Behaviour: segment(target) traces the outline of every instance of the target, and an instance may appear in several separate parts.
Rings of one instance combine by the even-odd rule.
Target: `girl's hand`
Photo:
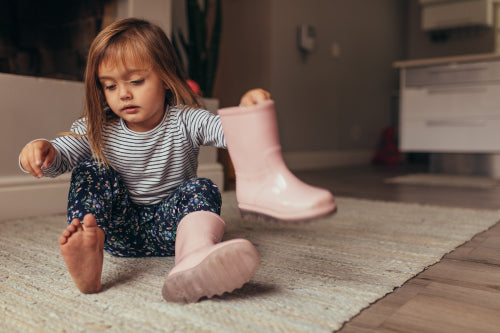
[[[250,90],[243,95],[240,101],[240,106],[249,106],[254,105],[262,101],[268,100],[271,99],[271,94],[268,92],[264,90],[259,88],[260,89],[254,89]]]
[[[42,166],[47,169],[53,163],[56,154],[55,149],[52,144],[48,141],[44,140],[38,140],[28,143],[22,150],[20,156],[20,162],[24,170],[28,172],[37,178],[42,178],[44,175],[42,170]]]

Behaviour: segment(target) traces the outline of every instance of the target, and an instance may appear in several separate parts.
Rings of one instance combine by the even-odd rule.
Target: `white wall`
[[[169,37],[172,31],[172,0],[117,0],[117,9],[116,18],[119,19],[129,17],[134,17],[146,19],[160,26]]]
[[[398,85],[397,73],[392,67],[392,62],[403,58],[405,49],[406,1],[396,0],[379,0],[375,1],[357,0],[258,0],[250,2],[243,0],[225,0],[224,5],[224,23],[221,52],[221,66],[217,83],[216,96],[220,97],[223,105],[233,105],[245,90],[257,86],[270,90],[276,102],[281,141],[285,158],[292,169],[322,167],[343,164],[368,163],[376,148],[380,133],[392,120],[392,100]],[[316,50],[304,59],[296,47],[296,27],[302,23],[312,24],[316,30]],[[332,56],[332,47],[335,42],[341,51],[338,57]]]
[[[357,0],[343,1],[309,0],[306,7],[304,0],[275,0],[273,11],[274,38],[272,44],[272,90],[280,108],[279,118],[282,124],[282,140],[286,151],[331,150],[345,150],[374,149],[381,130],[390,123],[391,97],[397,85],[397,77],[392,67],[392,61],[401,57],[403,48],[403,36],[401,32],[403,8],[400,0],[379,0],[375,1]],[[296,26],[302,22],[312,24],[316,29],[317,49],[303,60],[296,46]],[[332,47],[335,42],[341,52],[337,58],[332,55]]]

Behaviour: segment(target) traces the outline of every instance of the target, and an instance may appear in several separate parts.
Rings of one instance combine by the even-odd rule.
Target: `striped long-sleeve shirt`
[[[155,128],[147,132],[135,132],[128,129],[123,120],[118,119],[103,128],[103,153],[118,172],[125,184],[133,201],[138,204],[147,205],[155,204],[166,198],[177,187],[187,180],[196,177],[197,172],[199,147],[203,145],[225,148],[226,145],[219,116],[213,114],[208,111],[183,107],[169,107],[161,123]],[[56,150],[56,158],[50,167],[44,170],[45,176],[54,177],[71,170],[84,160],[92,156],[87,137],[62,136],[51,141]],[[74,122],[71,131],[77,134],[86,134],[86,121],[81,119]]]

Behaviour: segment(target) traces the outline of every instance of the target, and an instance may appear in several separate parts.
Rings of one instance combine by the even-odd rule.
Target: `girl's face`
[[[142,65],[130,58],[123,63],[114,63],[109,61],[105,61],[100,64],[98,71],[98,76],[104,92],[108,105],[115,114],[124,120],[128,128],[137,132],[146,132],[156,127],[162,121],[165,110],[165,106],[166,88],[156,71]]]

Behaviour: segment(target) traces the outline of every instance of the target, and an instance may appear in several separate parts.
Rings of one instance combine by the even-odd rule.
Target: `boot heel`
[[[285,225],[294,225],[307,224],[312,222],[316,222],[329,217],[333,216],[337,211],[337,206],[335,209],[326,213],[322,215],[305,219],[304,218],[296,219],[278,219],[278,218],[254,211],[245,210],[240,208],[240,214],[243,219],[249,221],[269,223]]]

